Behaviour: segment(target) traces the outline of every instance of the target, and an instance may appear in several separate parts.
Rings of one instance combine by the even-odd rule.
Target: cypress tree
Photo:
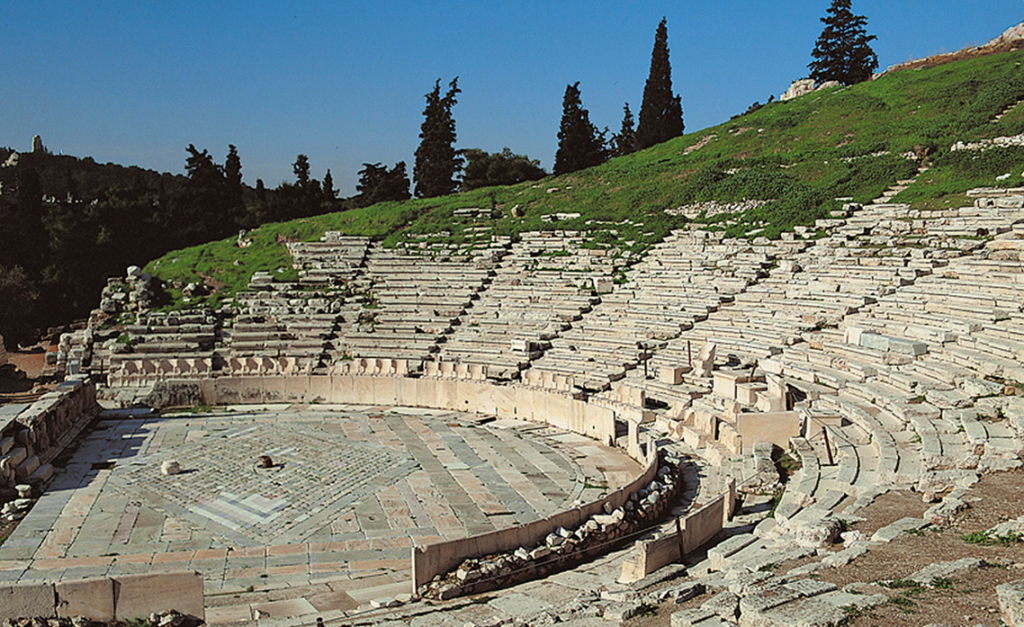
[[[613,137],[614,151],[615,156],[621,156],[635,152],[637,150],[636,141],[636,135],[634,127],[634,118],[627,102],[623,106],[624,114],[619,133]]]
[[[869,43],[877,38],[873,35],[868,36],[865,29],[867,21],[865,17],[854,15],[851,8],[851,0],[833,0],[826,17],[820,19],[825,25],[812,52],[813,61],[808,65],[810,76],[817,83],[834,80],[846,85],[850,85],[870,79],[874,71],[878,66],[878,60]]]
[[[554,174],[557,175],[575,171],[601,164],[607,160],[608,156],[603,134],[589,121],[589,114],[582,104],[578,81],[566,87],[563,102],[563,114],[558,135],[559,144],[555,157]]]
[[[666,19],[663,18],[657,27],[649,75],[645,86],[636,134],[637,148],[643,149],[682,135],[684,129],[681,97],[673,94],[667,37]]]
[[[337,197],[337,193],[333,186],[333,178],[330,169],[328,169],[324,177],[322,186],[323,188],[324,200],[328,202],[333,202]]]
[[[226,189],[227,203],[236,221],[241,219],[244,212],[244,190],[241,171],[242,169],[240,158],[237,152],[236,146],[229,144],[229,151],[225,160],[224,171]]]
[[[434,197],[451,194],[458,189],[457,175],[462,168],[462,160],[455,148],[456,132],[452,109],[457,102],[456,96],[460,91],[457,86],[457,77],[450,83],[447,93],[442,97],[440,91],[440,78],[436,81],[434,89],[426,95],[427,104],[424,111],[424,121],[421,126],[421,142],[415,153],[413,176],[415,184],[415,195],[420,198]]]
[[[303,154],[298,154],[296,160],[293,165],[293,171],[296,177],[296,185],[301,189],[306,189],[310,184],[310,167],[308,157]]]

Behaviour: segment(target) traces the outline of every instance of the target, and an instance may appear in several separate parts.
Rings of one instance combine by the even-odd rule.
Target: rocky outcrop
[[[984,47],[994,47],[1024,39],[1024,22],[1023,22],[1006,30],[999,36],[988,42]]]
[[[779,98],[780,101],[787,101],[805,95],[814,91],[815,89],[815,80],[807,78],[809,79],[801,79],[794,81],[786,91]]]

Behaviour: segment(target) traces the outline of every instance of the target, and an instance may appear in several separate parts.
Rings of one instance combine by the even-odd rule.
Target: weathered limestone
[[[952,576],[967,571],[975,570],[984,566],[986,562],[979,558],[962,558],[962,559],[950,562],[937,562],[926,567],[909,576],[909,579],[925,586],[934,586],[935,580],[947,579]]]
[[[1001,610],[1002,619],[1008,627],[1021,627],[1024,623],[1024,580],[1018,580],[997,586],[996,590]]]
[[[815,81],[812,79],[800,79],[793,82],[790,86],[779,98],[780,101],[786,101],[805,95],[814,91],[815,89]]]
[[[55,596],[53,584],[38,584],[34,585],[14,586],[0,586],[0,620],[15,619],[23,617],[49,617],[54,615]]]
[[[872,535],[871,540],[875,542],[890,542],[901,534],[921,529],[927,526],[929,522],[923,519],[910,517],[906,517],[896,521],[878,530]]]
[[[0,487],[13,487],[21,482],[41,488],[54,473],[50,462],[68,446],[89,423],[98,410],[95,387],[90,382],[79,379],[65,381],[56,391],[44,395],[34,403],[12,415],[8,421],[0,414]]]
[[[94,621],[127,621],[141,619],[173,609],[179,613],[205,619],[203,578],[200,572],[170,572],[158,574],[129,575],[98,579],[68,580],[56,584],[50,583],[0,586],[0,620],[30,617],[51,618],[81,617]]]

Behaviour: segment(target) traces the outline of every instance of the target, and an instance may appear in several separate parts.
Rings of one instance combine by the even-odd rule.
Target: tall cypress
[[[634,118],[627,102],[623,106],[624,114],[619,132],[611,139],[614,146],[614,156],[621,156],[635,152],[637,150],[636,143],[636,133],[634,127]]]
[[[333,178],[330,169],[328,168],[323,179],[322,188],[325,202],[332,202],[337,199],[337,192],[334,188]]]
[[[673,94],[667,37],[666,19],[663,17],[657,28],[652,56],[649,76],[645,85],[636,136],[638,149],[643,149],[682,135],[684,129],[681,97]]]
[[[607,160],[608,156],[603,134],[590,121],[588,112],[583,106],[578,82],[567,86],[563,100],[563,113],[558,134],[559,144],[555,155],[554,174],[557,175],[575,171],[601,164]]]
[[[240,221],[243,217],[245,212],[244,201],[244,188],[242,180],[242,167],[236,146],[229,144],[229,151],[226,157],[224,167],[226,201],[235,220]]]
[[[420,198],[436,197],[451,194],[458,189],[457,175],[462,168],[462,160],[455,148],[456,135],[455,122],[452,116],[452,109],[457,102],[456,96],[460,91],[457,86],[458,76],[450,84],[446,94],[441,97],[440,86],[440,78],[436,81],[434,89],[425,96],[427,101],[420,136],[421,142],[415,153],[413,176],[415,184],[415,195]]]

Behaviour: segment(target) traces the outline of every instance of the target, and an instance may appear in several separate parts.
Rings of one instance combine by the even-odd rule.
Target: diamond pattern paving
[[[216,526],[215,533],[242,545],[271,544],[281,540],[294,542],[337,515],[340,511],[415,470],[417,464],[405,453],[379,445],[360,443],[322,431],[308,432],[296,425],[277,423],[252,424],[244,419],[235,423],[225,420],[213,434],[172,450],[141,458],[129,466],[116,468],[107,482],[140,500],[158,503],[168,512],[202,527]],[[173,459],[183,465],[183,474],[166,476],[160,473],[161,462]],[[273,459],[275,467],[261,470],[255,461],[265,453]]]

